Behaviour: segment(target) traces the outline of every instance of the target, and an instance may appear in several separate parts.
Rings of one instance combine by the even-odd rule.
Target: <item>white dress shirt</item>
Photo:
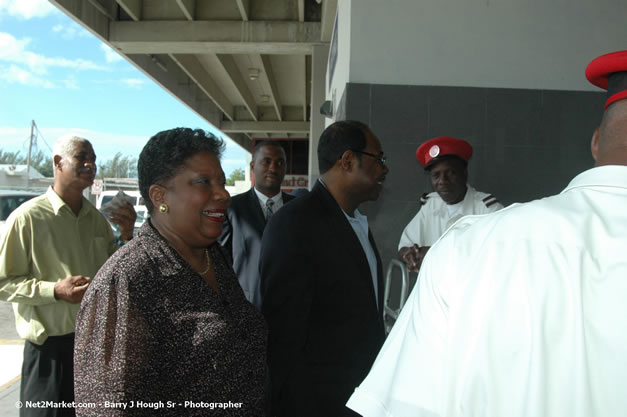
[[[456,223],[429,251],[420,271],[417,284],[368,376],[349,400],[348,406],[364,416],[393,416],[572,417],[627,416],[627,330],[627,302],[627,166],[603,166],[586,171],[575,177],[561,194],[524,204],[517,204],[487,216],[468,216]]]
[[[267,221],[267,212],[266,208],[267,200],[271,198],[274,202],[274,205],[272,205],[272,212],[275,213],[283,206],[282,193],[281,191],[274,196],[270,198],[265,195],[254,188],[254,190],[259,200],[264,216]]]
[[[380,308],[378,300],[378,283],[377,262],[375,253],[369,238],[369,227],[367,217],[362,214],[356,209],[353,217],[349,216],[343,209],[342,211],[355,233],[360,242],[366,256],[368,262],[374,289],[375,299],[377,303],[377,307]]]

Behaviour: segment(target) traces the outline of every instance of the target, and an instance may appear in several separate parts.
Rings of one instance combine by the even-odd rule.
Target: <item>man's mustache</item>
[[[80,174],[81,173],[85,172],[94,173],[96,172],[97,168],[93,167],[82,167],[80,168],[79,169]]]

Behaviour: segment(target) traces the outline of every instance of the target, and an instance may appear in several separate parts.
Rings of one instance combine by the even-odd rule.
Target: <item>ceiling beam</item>
[[[220,125],[224,113],[204,91],[192,80],[167,56],[160,56],[158,61],[162,63],[159,65],[147,55],[129,55],[127,57],[131,63],[150,78],[167,92],[202,118],[206,120],[218,129]],[[163,67],[167,68],[167,72],[163,70]]]
[[[188,76],[205,93],[231,121],[234,117],[234,110],[232,105],[214,80],[210,77],[208,72],[204,68],[195,56],[181,54],[171,55],[170,56]]]
[[[249,21],[250,1],[248,0],[236,0],[237,6],[240,12],[243,21]]]
[[[195,16],[195,0],[176,0],[177,3],[179,7],[185,16],[187,20],[192,21],[194,20]]]
[[[261,61],[262,65],[261,77],[265,77],[266,80],[270,88],[270,98],[276,113],[279,121],[283,120],[282,111],[282,104],[277,85],[274,75],[269,57],[265,55],[262,55],[258,57]]]
[[[145,21],[139,22],[117,21],[110,23],[109,40],[114,46],[124,53],[147,54],[155,53],[200,54],[212,53],[233,54],[310,54],[314,45],[326,43],[320,40],[320,22],[252,21],[247,22],[227,21]]]
[[[243,101],[245,106],[248,110],[254,120],[257,121],[258,119],[257,105],[255,100],[239,70],[232,55],[226,55],[218,54],[216,57],[226,72],[233,83],[239,95]]]
[[[105,16],[111,21],[116,20],[115,16],[115,12],[117,11],[116,7],[115,2],[110,1],[106,1],[106,5],[104,5],[98,0],[88,0],[88,3],[92,5],[99,12]],[[51,0],[54,5],[61,2],[57,2]],[[67,2],[62,2],[65,3]]]
[[[321,40],[325,42],[330,42],[334,26],[338,0],[324,0],[322,3],[321,30]]]
[[[122,9],[135,21],[140,21],[142,17],[142,0],[116,0]]]
[[[244,134],[240,133],[233,133],[227,136],[230,137],[230,138],[242,147],[242,149],[249,153],[251,153],[252,145],[252,141],[249,137]]]
[[[221,130],[227,133],[279,133],[284,133],[288,132],[293,133],[308,133],[310,123],[303,121],[259,121],[255,122],[249,121],[223,121],[220,126]]]

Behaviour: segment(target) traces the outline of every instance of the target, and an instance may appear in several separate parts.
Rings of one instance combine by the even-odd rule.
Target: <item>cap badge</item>
[[[440,151],[440,149],[438,145],[433,145],[429,150],[429,155],[433,158],[437,157],[439,155]]]

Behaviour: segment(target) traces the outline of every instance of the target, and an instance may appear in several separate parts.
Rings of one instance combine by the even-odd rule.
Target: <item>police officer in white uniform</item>
[[[450,137],[441,136],[432,139],[419,146],[416,153],[417,161],[429,172],[434,192],[421,196],[421,209],[403,231],[398,247],[399,255],[408,266],[410,271],[418,271],[422,260],[430,247],[451,225],[464,216],[474,214],[484,214],[493,212],[503,208],[496,198],[489,194],[478,191],[467,183],[468,176],[467,163],[473,152],[472,146],[466,141]]]

